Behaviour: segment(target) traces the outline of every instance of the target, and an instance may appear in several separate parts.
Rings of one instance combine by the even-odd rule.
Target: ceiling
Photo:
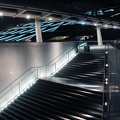
[[[52,17],[56,19],[54,20],[63,20],[61,21],[70,20],[77,20],[75,21],[84,20],[90,20],[94,22],[97,21],[101,21],[105,22],[105,20],[109,20],[107,21],[109,24],[112,23],[117,22],[117,25],[120,21],[120,0],[56,0],[58,1],[52,0],[19,0],[21,1],[15,0],[5,0],[1,2],[0,3],[0,10],[3,12],[4,16],[10,16],[14,18],[17,17],[26,17],[26,14],[30,14],[31,16],[31,18],[42,19],[48,19],[48,17]]]
[[[92,25],[94,26],[95,24],[102,25],[106,25],[106,24],[111,28],[115,26],[117,26],[119,29],[120,32],[120,0],[60,0],[54,1],[56,0],[19,0],[21,1],[15,0],[3,0],[5,1],[0,1],[0,15],[7,16],[14,18],[24,18],[29,17],[32,19],[44,20],[48,20],[51,18],[56,21],[58,22],[62,21],[67,22],[80,22],[81,24],[84,22],[88,25]],[[90,26],[84,29],[79,26],[77,25],[76,29],[74,24],[74,28],[73,26],[66,28],[61,28],[57,30],[52,37],[54,37],[56,33],[56,35],[64,35],[68,33],[72,33],[75,35],[81,34],[85,35],[86,34],[91,34],[95,33],[95,27],[93,27],[93,31],[90,30],[92,29]],[[50,35],[49,39],[53,33],[51,35],[51,33],[47,33],[47,36],[50,34]],[[109,30],[104,30],[109,32],[107,33],[109,34],[110,33]],[[45,37],[46,36],[46,32],[43,36]],[[72,29],[73,29],[73,31],[69,30]],[[116,33],[116,31],[113,32]],[[118,31],[117,34],[119,34]]]

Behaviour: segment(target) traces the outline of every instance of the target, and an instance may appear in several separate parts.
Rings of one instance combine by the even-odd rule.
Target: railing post
[[[38,78],[38,69],[40,68],[37,68],[37,80]]]
[[[69,60],[69,51],[68,53],[68,62]]]
[[[20,82],[19,84],[19,95],[20,93]]]
[[[55,73],[56,71],[56,62],[55,64]]]

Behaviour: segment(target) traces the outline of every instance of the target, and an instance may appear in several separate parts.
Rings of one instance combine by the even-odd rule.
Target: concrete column
[[[36,42],[43,42],[42,38],[42,34],[40,25],[40,21],[36,19],[35,20],[35,24],[36,36]]]
[[[102,47],[103,45],[101,32],[100,26],[97,26],[96,28],[97,32],[97,36],[98,46]]]

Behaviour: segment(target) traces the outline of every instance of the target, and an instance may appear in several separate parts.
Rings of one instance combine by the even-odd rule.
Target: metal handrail
[[[28,69],[21,75],[7,86],[0,92],[1,93],[4,91],[16,81],[21,77],[24,75],[26,74],[24,73],[27,73],[30,69],[34,68],[38,69],[39,68],[46,67],[47,68],[53,61],[66,52],[65,50],[64,52],[59,55],[48,64],[45,66],[44,66],[31,67]],[[64,56],[78,46],[76,44],[74,47],[67,52]],[[18,81],[20,82],[15,85],[15,86],[19,84],[23,79],[20,81]],[[9,91],[5,92],[5,94],[4,95],[12,89],[12,87]],[[57,63],[62,57],[56,61]],[[30,72],[28,76],[31,75]],[[53,66],[55,64],[54,62]],[[0,97],[1,98],[4,96]],[[52,66],[52,65],[51,64],[51,66]],[[25,79],[25,78],[24,77],[24,79]]]
[[[28,75],[17,84],[11,88],[9,90],[9,91],[8,91],[0,97],[1,98],[6,94],[12,89],[21,82],[26,78],[37,70],[37,67],[35,70],[31,72],[32,73]],[[11,82],[11,84],[12,84],[12,83]]]
[[[62,53],[52,60],[51,62],[46,65],[47,66],[48,66],[54,61],[56,60],[54,59],[56,59],[60,56],[66,52],[66,51]],[[67,52],[68,53],[72,50],[78,46],[76,44],[74,47]]]

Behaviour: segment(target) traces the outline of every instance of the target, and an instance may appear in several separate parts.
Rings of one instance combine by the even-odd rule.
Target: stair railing
[[[62,67],[68,62],[76,55],[77,51],[77,46],[79,45],[75,45],[74,47],[67,52],[66,51],[57,56],[56,58],[51,61],[48,65],[44,66],[32,67],[27,70],[21,75],[6,87],[0,92],[0,109],[1,111],[11,103],[15,99],[22,93],[25,91],[40,78],[45,77],[47,77],[53,74],[54,74]]]

